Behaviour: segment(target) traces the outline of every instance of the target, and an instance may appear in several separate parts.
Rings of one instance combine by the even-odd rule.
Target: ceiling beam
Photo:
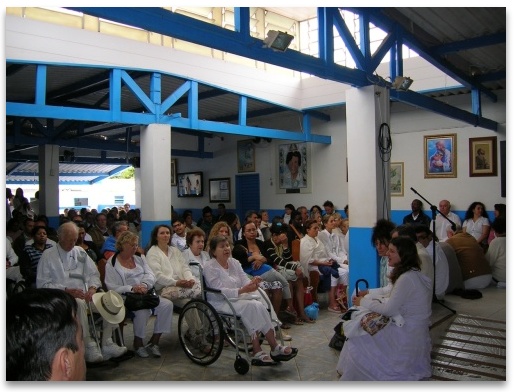
[[[495,131],[497,132],[498,122],[493,121],[446,104],[438,100],[410,91],[390,90],[390,97],[395,100],[406,103],[410,105],[422,108],[427,106],[429,110],[444,116],[468,123],[476,127],[480,127]]]
[[[324,60],[289,49],[285,52],[277,52],[265,47],[262,40],[249,36],[248,31],[242,32],[237,32],[213,25],[161,8],[133,7],[65,7],[75,11],[144,29],[150,31],[241,56],[276,65],[281,67],[311,74],[339,82],[361,87],[369,85],[364,72],[360,70],[348,68],[334,63],[327,64]]]
[[[448,43],[436,46],[431,47],[429,50],[437,56],[444,55],[450,53],[475,49],[486,46],[490,46],[500,44],[506,44],[506,32],[500,32],[502,33],[491,34],[458,41]]]
[[[264,47],[262,40],[251,37],[248,28],[243,32],[230,30],[194,19],[162,8],[134,7],[129,8],[95,7],[66,7],[75,11],[121,23],[219,50],[286,68],[314,75],[326,79],[361,87],[374,84],[372,72],[368,73],[362,70],[349,68],[330,62],[326,56],[317,58],[289,49],[285,52],[276,52]],[[465,86],[479,90],[495,102],[497,99],[496,95],[486,88],[476,79],[449,65],[421,44],[401,26],[387,17],[378,8],[359,8],[339,7],[357,14],[366,19],[364,23],[372,23],[390,34],[395,44],[401,45],[403,42],[432,64]],[[319,37],[324,39],[329,25],[336,24],[346,45],[351,47],[351,36],[338,20],[336,8],[333,6],[333,13],[318,7],[318,14],[321,15],[319,29]],[[436,105],[431,100],[422,99],[409,103],[415,106],[419,106],[426,110],[438,111],[446,110],[444,114],[449,117],[454,113],[461,113],[456,119],[463,121],[472,117],[469,112],[464,113],[441,105]],[[354,56],[358,64],[366,66],[371,72],[372,65],[383,57],[379,51],[373,58],[355,51]],[[239,8],[234,12],[239,12],[243,19],[244,12]],[[392,47],[389,42],[385,42],[384,49]],[[396,29],[400,32],[394,36],[390,33]]]
[[[401,37],[404,44],[417,53],[424,59],[440,70],[460,83],[470,88],[479,90],[490,98],[493,102],[497,102],[497,96],[471,76],[450,65],[441,57],[432,52],[432,50],[421,43],[399,23],[384,15],[379,8],[356,8],[344,7],[344,9],[357,14],[365,14],[369,15],[370,20],[374,25],[387,32],[392,31],[398,26]]]

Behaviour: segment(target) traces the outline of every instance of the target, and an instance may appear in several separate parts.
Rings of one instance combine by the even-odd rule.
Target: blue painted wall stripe
[[[379,269],[378,256],[374,247],[371,246],[371,240],[372,228],[366,228],[350,227],[349,232],[349,268],[350,273],[349,288],[348,287],[349,295],[348,301],[349,300],[351,304],[351,294],[355,287],[355,282],[359,279],[367,279],[370,288],[379,287]],[[364,289],[364,285],[361,285],[362,289]]]
[[[140,242],[142,247],[145,248],[148,244],[150,240],[152,230],[156,225],[163,224],[171,226],[171,222],[162,220],[160,221],[144,221],[144,219],[141,223],[141,235]]]

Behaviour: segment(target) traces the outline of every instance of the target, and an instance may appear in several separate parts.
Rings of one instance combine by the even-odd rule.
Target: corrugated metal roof
[[[70,184],[91,184],[116,174],[126,169],[130,165],[90,164],[59,163],[59,182],[61,185]],[[35,183],[39,182],[39,166],[38,162],[32,162],[20,163],[8,162],[6,165],[6,184],[12,184]]]

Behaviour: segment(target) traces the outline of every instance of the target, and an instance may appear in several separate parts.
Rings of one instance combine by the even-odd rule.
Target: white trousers
[[[334,278],[336,277],[331,276],[331,287],[335,287],[340,283],[346,286],[348,286],[349,278],[349,266],[345,264],[342,264],[338,269],[339,274],[339,278]]]

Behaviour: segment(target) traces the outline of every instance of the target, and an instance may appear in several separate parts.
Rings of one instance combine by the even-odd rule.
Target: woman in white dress
[[[182,252],[186,263],[189,267],[194,277],[199,281],[201,277],[200,272],[198,265],[190,265],[190,263],[195,263],[200,265],[203,267],[210,258],[208,252],[204,251],[205,243],[205,234],[203,230],[197,227],[196,227],[187,233],[186,238],[186,243],[188,246],[188,248]]]
[[[390,271],[388,267],[388,259],[387,254],[389,242],[391,238],[392,232],[396,227],[394,223],[385,219],[379,219],[376,223],[372,230],[371,243],[375,248],[380,259],[379,262],[379,287],[383,287],[389,284],[389,277]]]
[[[339,238],[335,231],[337,227],[337,222],[334,214],[325,214],[323,217],[324,230],[319,231],[317,238],[322,242],[328,253],[330,260],[334,261],[338,264],[335,264],[336,270],[339,276],[337,277],[332,275],[331,280],[331,286],[329,292],[329,305],[328,310],[337,313],[341,313],[343,309],[341,307],[337,302],[336,297],[338,283],[348,287],[349,279],[349,273],[348,256],[340,247]]]
[[[116,241],[117,252],[107,261],[105,275],[105,284],[109,290],[113,290],[122,295],[127,292],[144,294],[153,287],[156,281],[155,275],[144,258],[135,254],[138,246],[138,237],[130,231],[124,231]],[[162,334],[171,332],[173,309],[173,303],[164,298],[160,297],[160,303],[153,311],[155,317],[153,332],[148,344],[144,347],[144,340],[146,333],[147,323],[152,313],[151,309],[143,309],[134,311],[133,327],[134,331],[134,348],[138,357],[147,358],[150,354],[154,357],[162,357],[159,348],[159,341]]]
[[[390,241],[388,253],[389,266],[393,268],[390,277],[390,292],[385,288],[367,290],[367,294],[353,298],[353,303],[358,307],[390,317],[391,321],[383,328],[371,336],[363,330],[352,332],[343,347],[337,367],[342,381],[377,381],[390,380],[395,381],[420,380],[431,376],[430,354],[431,350],[431,341],[429,332],[432,298],[432,281],[420,271],[420,263],[415,244],[410,238],[398,237]],[[360,322],[357,327],[361,329]]]
[[[466,212],[465,219],[462,226],[463,232],[470,234],[476,239],[481,246],[486,247],[488,238],[490,231],[490,225],[487,212],[483,203],[479,202],[473,202],[469,207]]]
[[[231,257],[231,250],[228,237],[217,235],[210,240],[210,254],[212,258],[205,264],[203,274],[208,287],[219,290],[230,299],[233,299],[233,306],[251,337],[253,349],[253,356],[252,365],[259,366],[273,365],[280,361],[287,361],[297,356],[297,349],[293,347],[283,346],[277,343],[274,331],[274,326],[271,321],[270,315],[263,303],[254,299],[240,299],[240,295],[254,292],[258,289],[261,278],[257,276],[249,279],[243,270],[240,263]],[[227,313],[231,312],[229,306],[222,297],[208,292],[207,299],[218,311]],[[270,356],[262,351],[258,336],[261,331],[271,348]]]
[[[149,249],[146,254],[146,259],[156,278],[155,287],[159,295],[170,300],[177,306],[181,308],[192,298],[196,298],[201,296],[201,290],[200,281],[195,279],[190,269],[186,264],[183,254],[177,247],[170,245],[171,233],[171,228],[167,225],[158,225],[152,230]]]
[[[317,292],[317,288],[320,282],[320,275],[325,275],[327,280],[326,285],[328,289],[329,297],[328,311],[337,313],[341,313],[340,307],[335,297],[331,294],[331,290],[330,286],[335,279],[335,287],[339,279],[339,272],[333,272],[332,267],[334,263],[323,242],[318,238],[319,228],[319,223],[313,219],[309,219],[305,225],[307,233],[300,242],[300,262],[304,273],[312,287],[312,297],[314,302],[318,302]],[[326,270],[322,269],[324,267],[328,267]],[[336,275],[334,278],[332,273]],[[328,274],[330,277],[328,280]],[[321,267],[321,272],[319,267]]]

